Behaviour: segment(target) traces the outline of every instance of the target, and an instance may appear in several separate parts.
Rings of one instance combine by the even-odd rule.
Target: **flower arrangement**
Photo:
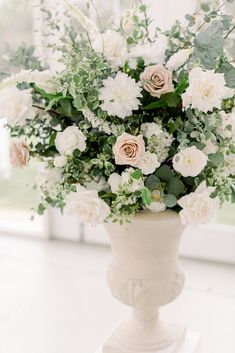
[[[136,213],[144,209],[160,213],[168,208],[176,210],[185,224],[202,224],[211,219],[225,200],[235,201],[235,115],[234,104],[235,72],[234,59],[229,56],[226,44],[234,28],[234,17],[222,13],[223,5],[216,9],[205,3],[192,15],[186,15],[186,26],[176,22],[170,30],[164,32],[153,27],[144,4],[128,10],[121,19],[120,24],[113,23],[107,31],[99,28],[76,7],[66,0],[69,11],[80,23],[81,32],[73,43],[65,43],[63,58],[65,69],[55,74],[50,71],[25,70],[0,82],[0,117],[8,117],[8,124],[13,140],[10,151],[12,165],[19,167],[25,167],[33,156],[43,162],[43,169],[38,177],[38,182],[41,192],[41,202],[37,211],[42,214],[48,206],[56,206],[68,214],[78,216],[82,221],[94,224],[109,220],[121,222],[128,221]]]

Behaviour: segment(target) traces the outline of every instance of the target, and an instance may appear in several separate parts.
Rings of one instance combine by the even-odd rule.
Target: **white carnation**
[[[118,72],[115,78],[109,77],[102,82],[104,87],[100,89],[100,98],[103,102],[101,106],[102,109],[112,116],[117,116],[124,119],[124,118],[132,115],[132,111],[138,109],[140,102],[138,98],[143,96],[141,94],[141,89],[138,83],[133,79],[126,74],[121,72]]]
[[[190,56],[192,52],[192,49],[182,49],[180,50],[171,56],[166,65],[166,67],[172,71],[176,70],[182,66],[183,66],[186,61],[187,61]]]
[[[206,166],[208,158],[205,154],[194,146],[183,149],[174,156],[173,161],[173,168],[183,176],[186,177],[190,176],[193,177],[197,176],[204,168]]]
[[[147,175],[153,173],[160,165],[157,155],[148,151],[146,152],[145,152],[142,158],[138,164],[137,167],[141,169],[142,170],[143,174]]]
[[[165,55],[165,48],[166,50],[165,39],[164,41],[162,37],[160,40],[153,44],[149,43],[142,44],[138,44],[132,47],[129,52],[128,57],[129,66],[134,69],[136,68],[137,63],[137,59],[140,58],[144,60],[145,67],[151,64],[162,64],[164,63]]]
[[[65,166],[67,162],[67,157],[65,156],[56,156],[54,159],[54,166],[58,168],[61,168]]]
[[[103,54],[107,61],[109,61],[112,65],[114,69],[123,65],[127,56],[127,48],[125,39],[123,38],[121,34],[115,31],[111,30],[107,30],[105,33],[101,34],[101,33],[97,34],[95,41],[92,43],[93,49],[97,52],[101,54]]]
[[[33,101],[30,89],[24,90],[20,90],[14,86],[10,88],[5,88],[0,90],[0,118],[7,118],[10,125],[14,125],[19,124],[17,125],[23,126],[27,119],[33,119],[35,116],[35,110],[33,107]]]
[[[218,198],[211,198],[210,196],[212,192],[213,192],[215,188],[206,186],[206,182],[204,180],[199,186],[196,191],[187,195],[182,197],[177,203],[184,209],[179,213],[183,224],[187,224],[196,225],[207,223],[209,221],[214,217],[215,217],[219,209],[219,202]]]
[[[60,132],[58,132],[55,140],[55,144],[56,148],[62,156],[63,155],[71,155],[76,148],[82,152],[86,149],[86,136],[81,132],[77,126],[68,126],[64,131]]]
[[[78,186],[76,192],[72,192],[66,196],[65,204],[66,202],[65,209],[65,214],[70,215],[78,216],[82,222],[91,224],[96,225],[102,223],[110,214],[110,209],[108,205],[98,196],[98,192],[95,190],[88,190],[83,187]]]
[[[221,107],[222,100],[230,97],[234,95],[234,91],[226,86],[226,82],[223,73],[217,73],[213,70],[204,71],[200,68],[196,67],[189,72],[189,86],[184,94],[182,94],[183,104],[184,107],[189,107],[196,108],[203,112],[213,111],[214,107],[220,109]]]

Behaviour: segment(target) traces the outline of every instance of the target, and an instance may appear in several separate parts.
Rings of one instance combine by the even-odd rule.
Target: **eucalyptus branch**
[[[144,10],[143,13],[144,14],[145,28],[147,40],[151,43],[152,43],[152,40],[150,39],[149,30],[148,20],[146,10]],[[145,6],[142,0],[140,0],[140,4],[143,6]]]
[[[235,28],[235,24],[227,33],[224,37],[225,40],[234,30]]]
[[[225,6],[225,2],[224,2],[214,11],[217,13]],[[207,22],[205,20],[199,27],[197,30],[198,33],[204,26]]]

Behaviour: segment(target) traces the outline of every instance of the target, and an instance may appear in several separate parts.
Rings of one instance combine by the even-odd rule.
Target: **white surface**
[[[184,341],[182,346],[180,348],[180,353],[202,353],[201,346],[201,337],[199,333],[192,331],[187,331],[187,333]],[[103,353],[102,348],[103,347],[99,347],[98,350],[95,351],[95,353]],[[164,353],[167,351],[165,350],[161,351],[158,353]]]
[[[106,269],[110,259],[110,250],[102,247],[92,247],[72,244],[64,242],[28,241],[3,235],[0,239],[0,353],[93,353],[104,340],[107,335],[125,315],[129,315],[129,309],[113,299],[106,284]],[[201,332],[203,339],[203,353],[235,353],[235,267],[231,266],[183,260],[182,264],[186,274],[186,287],[182,294],[176,301],[162,309],[161,314],[166,320],[179,322],[192,330]]]

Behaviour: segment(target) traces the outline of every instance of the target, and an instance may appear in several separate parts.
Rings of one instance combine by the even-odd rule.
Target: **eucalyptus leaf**
[[[169,166],[167,165],[163,165],[158,169],[157,170],[155,174],[156,174],[160,179],[164,181],[168,181],[174,176],[173,172]]]
[[[185,188],[184,184],[181,180],[176,177],[174,177],[170,179],[168,183],[168,193],[173,194],[176,196],[177,196],[184,192]]]
[[[166,206],[166,207],[170,208],[174,207],[177,203],[177,197],[176,199],[175,195],[171,194],[167,194],[167,196],[166,194],[164,198],[164,202]]]

